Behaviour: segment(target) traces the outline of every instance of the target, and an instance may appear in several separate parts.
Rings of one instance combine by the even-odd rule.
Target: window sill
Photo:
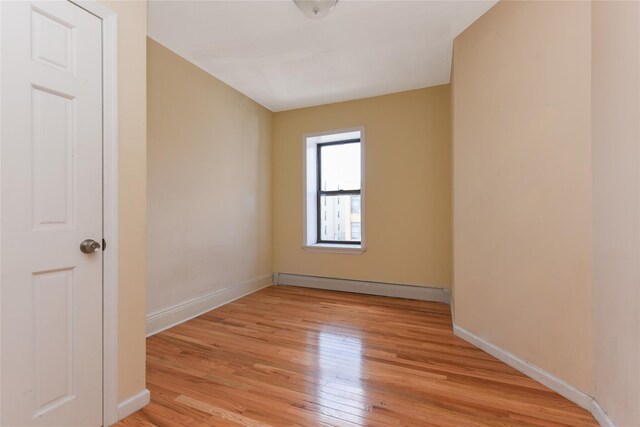
[[[366,250],[364,246],[358,245],[352,245],[330,244],[314,244],[312,245],[307,245],[303,246],[303,249],[308,252],[330,253],[343,254],[363,254]]]

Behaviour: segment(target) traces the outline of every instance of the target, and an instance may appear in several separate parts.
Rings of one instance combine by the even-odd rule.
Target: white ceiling
[[[449,83],[453,39],[494,4],[496,0],[450,1],[375,1],[341,0],[329,15],[319,20],[312,20],[303,15],[291,0],[227,1],[154,0],[149,3],[149,36],[272,111],[278,111],[355,99]]]

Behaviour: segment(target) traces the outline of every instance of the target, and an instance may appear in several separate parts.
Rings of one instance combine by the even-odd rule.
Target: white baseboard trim
[[[602,427],[616,427],[616,425],[606,412],[595,399],[593,399],[591,405],[590,411],[598,423]]]
[[[594,398],[550,373],[488,342],[465,329],[455,324],[454,320],[453,329],[455,335],[488,353],[517,370],[544,385],[581,407],[589,411],[601,427],[617,427],[614,422]]]
[[[587,410],[591,410],[593,398],[585,393],[550,373],[488,342],[454,323],[453,328],[455,335],[470,343],[495,357],[510,366],[544,385],[583,408]]]
[[[449,304],[451,292],[449,288],[410,285],[342,279],[301,275],[282,273],[274,273],[274,284],[279,285],[287,285],[319,289],[340,291],[394,297],[439,302]]]
[[[118,421],[123,419],[146,406],[150,401],[150,393],[148,389],[144,389],[138,393],[119,403],[117,407],[117,411]]]
[[[270,273],[260,277],[222,289],[218,290],[162,310],[147,315],[147,325],[146,329],[148,337],[198,316],[202,314],[271,285],[273,275]]]

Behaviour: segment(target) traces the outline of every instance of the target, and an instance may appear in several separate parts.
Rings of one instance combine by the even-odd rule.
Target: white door
[[[102,130],[101,19],[66,1],[0,1],[0,16],[0,310],[1,426],[98,426],[102,424],[102,252],[84,253],[79,248],[84,239],[102,240]]]

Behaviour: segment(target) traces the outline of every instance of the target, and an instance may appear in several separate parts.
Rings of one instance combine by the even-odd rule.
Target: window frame
[[[303,150],[303,233],[303,249],[309,252],[323,252],[345,254],[362,254],[366,251],[365,240],[365,140],[365,131],[364,126],[305,134],[302,138]],[[360,178],[360,213],[361,233],[360,242],[338,241],[327,241],[319,240],[320,232],[319,228],[320,222],[320,202],[319,185],[320,175],[318,145],[328,145],[332,143],[338,143],[355,139],[360,141],[360,163],[361,167]],[[355,191],[349,190],[344,190],[336,195],[347,195]],[[342,134],[351,134],[342,136]]]
[[[331,190],[329,191],[321,189],[322,160],[321,151],[323,147],[340,145],[353,144],[357,143],[361,145],[361,138],[355,138],[331,142],[316,143],[316,170],[317,176],[316,215],[317,230],[316,233],[316,244],[331,244],[352,245],[361,246],[361,240],[355,241],[349,241],[325,240],[321,239],[321,224],[322,220],[320,217],[322,196],[330,196],[359,195],[362,200],[361,192],[362,182],[360,184],[360,189],[356,190]],[[362,159],[360,159],[361,165],[362,168]]]

